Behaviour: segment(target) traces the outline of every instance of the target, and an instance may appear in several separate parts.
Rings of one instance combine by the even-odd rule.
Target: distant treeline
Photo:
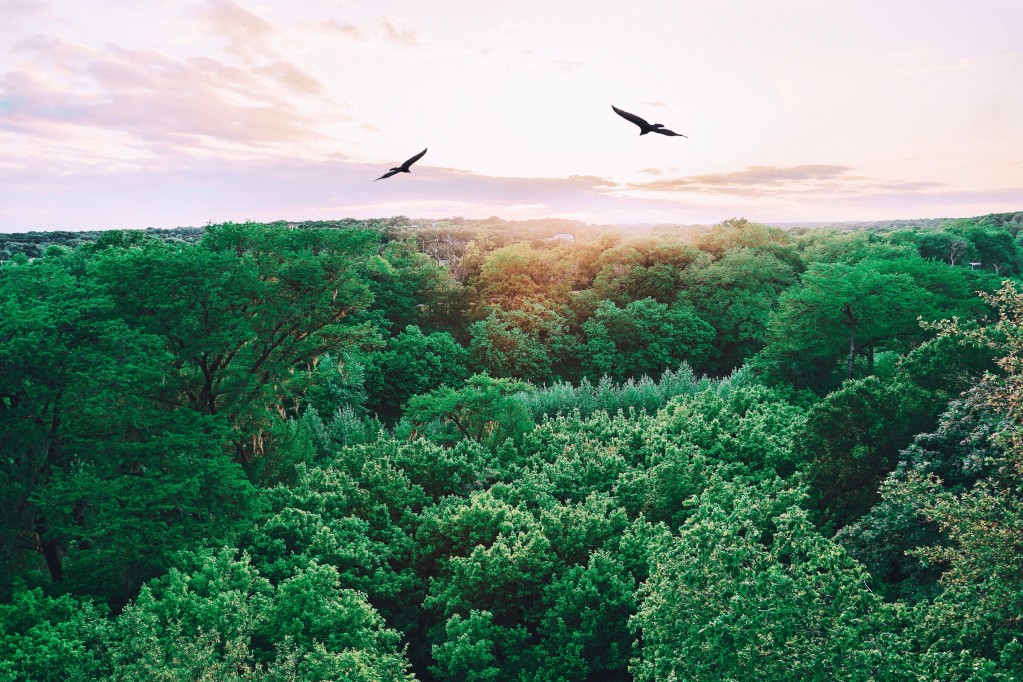
[[[632,225],[592,224],[566,219],[542,219],[510,221],[494,217],[486,219],[468,219],[457,217],[446,219],[413,219],[403,216],[360,220],[348,219],[317,221],[277,221],[268,224],[275,227],[328,228],[351,228],[368,229],[380,232],[390,239],[416,239],[421,250],[445,262],[462,252],[458,246],[485,236],[492,244],[500,246],[523,241],[571,238],[586,238],[609,232],[625,232],[633,234],[660,234],[693,235],[711,230],[711,226],[698,224],[638,224]],[[108,230],[90,231],[34,231],[22,233],[0,233],[0,260],[7,260],[17,254],[33,257],[42,256],[48,246],[75,247],[83,243],[96,241]],[[773,225],[799,235],[814,229],[886,231],[905,229],[939,228],[953,220],[944,218],[871,221],[777,223]],[[1014,237],[1023,227],[1023,212],[984,215],[969,219],[974,224],[1008,230]],[[194,242],[202,236],[205,227],[150,228],[139,231],[164,240]]]
[[[19,254],[32,258],[40,257],[45,254],[47,247],[56,246],[72,249],[80,245],[97,241],[110,230],[101,231],[34,231],[22,233],[0,233],[0,261],[9,260]],[[169,241],[195,242],[203,235],[204,227],[179,227],[165,229],[147,228],[143,230],[129,230]]]
[[[946,218],[922,218],[918,219],[908,219],[864,221],[823,222],[817,221],[782,223],[771,223],[772,226],[798,232],[823,227],[827,227],[844,230],[869,230],[882,231],[904,229],[938,228],[954,219]],[[1015,233],[1023,227],[1023,212],[989,214],[969,219],[973,222],[987,226],[1004,228]]]

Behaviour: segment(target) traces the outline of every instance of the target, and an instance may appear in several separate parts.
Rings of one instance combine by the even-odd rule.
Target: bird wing
[[[426,153],[428,148],[423,150],[423,151],[407,160],[402,164],[401,168],[405,170],[409,170],[410,166],[423,157]]]
[[[377,180],[388,178],[398,173],[400,171],[396,170],[391,170],[378,178],[374,180],[374,182],[379,181]]]
[[[649,128],[650,124],[640,117],[620,109],[612,105],[612,109],[619,115],[643,129]]]
[[[688,137],[683,134],[677,133],[668,129],[663,128],[659,128],[652,131],[663,135],[670,136],[677,136]]]

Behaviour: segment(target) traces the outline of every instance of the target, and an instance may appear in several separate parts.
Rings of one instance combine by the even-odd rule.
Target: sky
[[[221,222],[388,217],[562,217],[597,223],[716,223],[735,216],[762,222],[835,221],[969,216],[1023,209],[1023,1],[1009,0],[634,0],[628,3],[599,0],[287,0],[146,0],[0,0],[0,231],[195,226]],[[611,104],[689,136],[646,135],[611,111]],[[373,183],[373,179],[425,148],[429,151],[408,173]]]

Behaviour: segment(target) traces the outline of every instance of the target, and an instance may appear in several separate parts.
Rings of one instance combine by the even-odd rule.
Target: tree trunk
[[[46,539],[45,535],[47,531],[46,526],[40,523],[36,527],[36,532],[38,539],[40,548],[46,562],[51,578],[52,582],[57,583],[62,580],[62,560],[56,542],[50,539]]]
[[[847,366],[848,378],[852,379],[853,375],[854,359],[857,351],[856,340],[856,321],[851,309],[851,304],[846,304],[844,311],[848,318],[850,323],[850,342]]]

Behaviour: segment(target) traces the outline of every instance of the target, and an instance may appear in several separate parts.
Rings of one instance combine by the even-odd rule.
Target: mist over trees
[[[1023,680],[1023,344],[1023,213],[951,220],[781,230],[736,218],[712,227],[682,226],[620,230],[565,221],[386,220],[213,225],[200,229],[1,235],[0,264],[0,679],[519,680]]]

